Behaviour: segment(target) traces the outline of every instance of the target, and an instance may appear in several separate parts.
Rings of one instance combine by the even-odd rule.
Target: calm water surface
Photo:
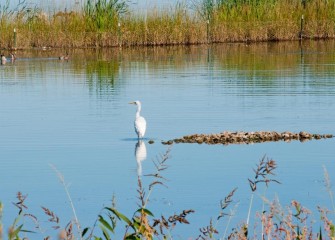
[[[18,52],[18,61],[0,67],[0,158],[1,162],[0,187],[0,198],[4,205],[4,223],[7,228],[18,212],[12,204],[18,190],[27,195],[28,212],[37,215],[43,226],[47,220],[39,206],[46,206],[58,214],[64,227],[72,217],[71,208],[63,187],[51,166],[55,166],[65,177],[82,226],[93,226],[96,217],[102,207],[110,204],[114,193],[118,209],[129,216],[137,209],[137,176],[155,172],[153,160],[158,159],[169,148],[160,141],[195,133],[216,133],[224,131],[250,131],[265,130],[322,133],[335,133],[334,121],[335,117],[335,42],[307,42],[302,45],[298,43],[268,43],[251,45],[237,44],[211,46],[125,49],[112,49],[100,51],[73,51],[69,62],[58,62],[59,52],[49,51]],[[331,208],[330,199],[323,182],[323,165],[328,169],[331,180],[335,179],[334,170],[335,164],[334,139],[316,141],[287,143],[283,142],[246,145],[211,146],[207,145],[179,144],[173,146],[168,162],[169,168],[164,172],[167,187],[157,187],[153,192],[148,207],[158,218],[161,214],[169,216],[187,209],[193,209],[197,211],[189,217],[190,225],[177,227],[173,234],[179,239],[199,236],[198,228],[208,225],[211,217],[216,217],[219,212],[219,202],[235,187],[239,187],[233,199],[239,205],[233,223],[239,223],[246,219],[250,195],[248,179],[253,177],[253,168],[264,155],[274,159],[278,164],[276,179],[283,184],[271,184],[266,193],[266,197],[272,200],[277,196],[285,207],[295,198],[314,212],[314,219],[320,219],[315,207],[319,205]],[[144,160],[136,161],[135,155],[136,137],[133,126],[136,108],[127,103],[134,100],[142,100],[142,114],[147,119],[148,127],[144,143],[147,154]],[[255,198],[253,214],[261,210],[263,187]],[[152,181],[148,177],[142,176],[146,186]],[[222,234],[226,223],[224,219],[219,230]],[[147,144],[150,139],[154,140],[155,144]]]

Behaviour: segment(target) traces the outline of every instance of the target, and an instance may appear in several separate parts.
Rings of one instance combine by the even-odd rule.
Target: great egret
[[[133,104],[137,105],[137,111],[135,117],[134,125],[136,134],[137,134],[138,138],[139,139],[143,138],[146,130],[146,119],[145,121],[144,117],[140,116],[141,106],[141,105],[140,101],[133,101],[135,102],[131,102],[128,104]]]

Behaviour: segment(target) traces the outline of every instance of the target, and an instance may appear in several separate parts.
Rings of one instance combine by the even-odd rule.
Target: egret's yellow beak
[[[136,104],[136,102],[129,102],[129,104]]]

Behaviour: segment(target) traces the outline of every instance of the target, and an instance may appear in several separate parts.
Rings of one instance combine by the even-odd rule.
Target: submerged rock
[[[294,133],[286,131],[281,133],[273,131],[245,132],[228,132],[227,131],[217,134],[198,134],[188,135],[173,140],[163,141],[162,144],[170,145],[174,143],[196,143],[200,144],[204,143],[209,144],[246,144],[266,142],[275,141],[285,141],[298,140],[302,142],[307,140],[318,139],[333,138],[333,134],[313,134],[306,132],[302,131],[298,133]]]

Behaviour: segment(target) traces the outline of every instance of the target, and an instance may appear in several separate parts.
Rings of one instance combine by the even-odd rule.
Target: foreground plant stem
[[[77,216],[76,212],[71,196],[69,192],[68,187],[65,182],[64,176],[62,175],[54,165],[50,164],[51,168],[54,170],[63,186],[65,190],[67,196],[70,203],[73,214],[75,219],[75,223],[77,227],[78,235],[79,239],[83,239],[82,237],[80,224]]]

